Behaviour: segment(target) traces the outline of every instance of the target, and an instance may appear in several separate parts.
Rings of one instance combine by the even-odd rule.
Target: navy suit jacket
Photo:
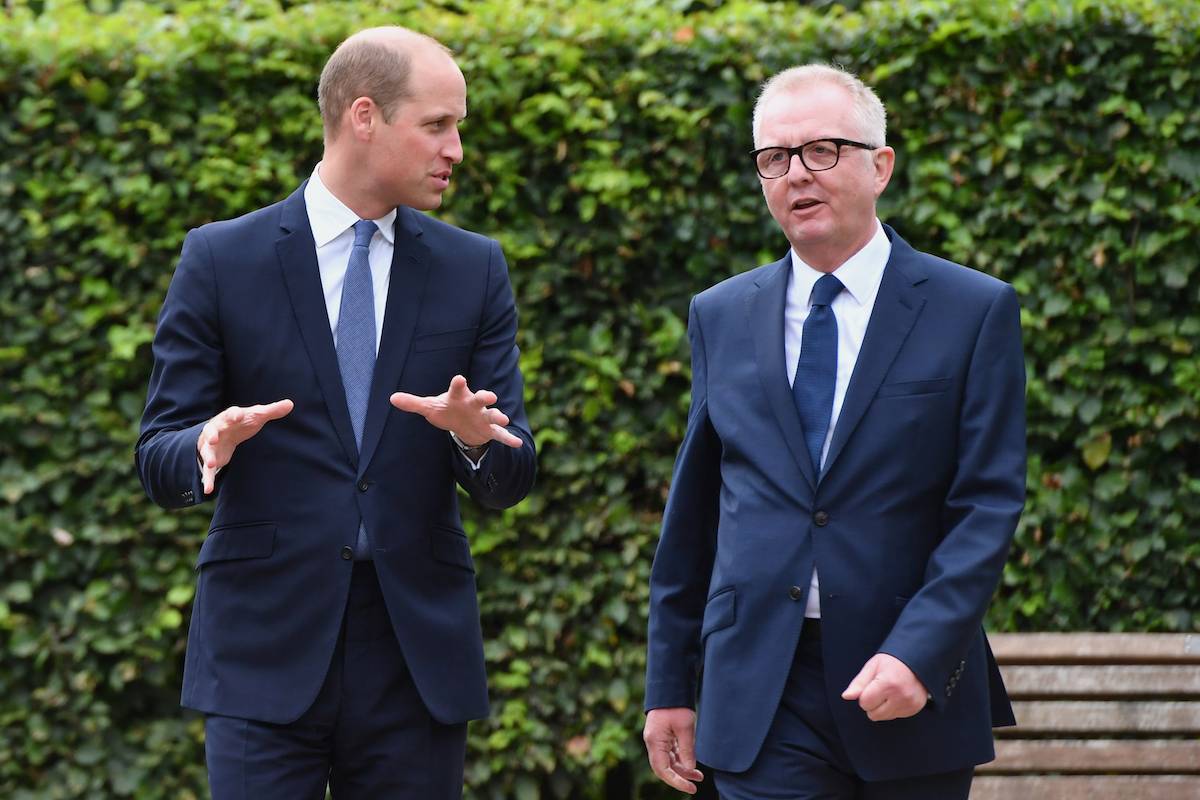
[[[980,624],[1001,573],[1025,496],[1024,370],[1017,299],[1012,287],[986,275],[914,250],[886,225],[892,250],[820,478],[815,476],[785,371],[783,313],[790,257],[723,281],[693,299],[689,323],[693,372],[692,403],[652,571],[646,708],[699,705],[697,750],[700,761],[722,771],[739,772],[751,767],[773,720],[797,646],[814,562],[820,578],[825,689],[850,759],[862,778],[875,781],[949,771],[992,759],[992,726],[1013,723],[1011,708]],[[886,652],[906,663],[934,696],[915,717],[876,723],[840,694],[872,654]]]
[[[395,633],[417,688],[434,719],[450,724],[487,716],[488,704],[474,566],[458,510],[456,482],[487,508],[509,507],[525,497],[535,477],[535,450],[526,415],[515,341],[517,314],[505,262],[497,243],[400,206],[395,223],[395,245],[383,329],[359,454],[351,427],[301,185],[288,199],[234,220],[211,223],[188,233],[159,320],[153,346],[154,366],[135,456],[139,475],[150,498],[166,508],[194,505],[204,499],[197,459],[197,438],[205,421],[230,405],[246,406],[290,397],[295,409],[241,444],[218,476],[212,524],[197,559],[198,578],[187,648],[182,703],[200,711],[277,723],[294,721],[310,706],[323,682],[339,633],[354,562],[346,560],[363,519]],[[492,389],[523,448],[492,445],[477,473],[466,464],[447,433],[388,404],[392,391],[434,396],[445,391],[455,373],[465,375],[472,389]]]

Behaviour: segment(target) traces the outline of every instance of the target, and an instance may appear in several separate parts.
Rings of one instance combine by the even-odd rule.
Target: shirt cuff
[[[453,431],[449,431],[450,435],[455,445],[465,461],[470,465],[473,470],[478,471],[481,467],[483,461],[486,456],[490,443],[490,441],[479,446],[473,447],[466,445]]]

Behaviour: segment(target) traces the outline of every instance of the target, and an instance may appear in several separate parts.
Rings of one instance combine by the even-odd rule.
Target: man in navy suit
[[[848,73],[818,64],[780,72],[765,85],[755,108],[753,162],[769,209],[792,246],[785,258],[722,282],[697,296],[691,305],[692,401],[652,572],[644,737],[652,768],[663,781],[688,794],[697,790],[697,759],[710,767],[723,800],[805,799],[950,800],[967,798],[974,765],[993,759],[992,726],[1013,724],[1011,708],[981,626],[1023,506],[1025,473],[1024,372],[1017,298],[1010,285],[916,250],[876,218],[875,203],[892,176],[895,153],[885,143],[885,110],[874,92]]]
[[[497,243],[418,213],[438,207],[462,151],[457,127],[466,114],[465,80],[446,49],[430,38],[396,27],[361,31],[341,44],[322,71],[319,92],[326,150],[310,178],[284,201],[231,221],[211,223],[189,232],[162,310],[153,346],[154,368],[135,456],[149,498],[168,508],[215,500],[212,523],[197,560],[198,579],[185,666],[182,704],[206,714],[206,755],[214,798],[322,800],[329,786],[335,798],[461,798],[467,721],[489,713],[473,561],[458,510],[456,484],[489,509],[511,507],[531,489],[536,465],[515,344],[518,317],[504,259]]]

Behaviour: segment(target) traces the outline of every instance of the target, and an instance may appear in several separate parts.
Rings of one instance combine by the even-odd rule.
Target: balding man
[[[993,758],[992,726],[1013,724],[1013,713],[981,626],[1022,509],[1025,483],[1024,371],[1017,299],[1012,287],[982,273],[915,250],[876,217],[876,201],[891,179],[895,153],[885,142],[885,109],[876,94],[853,75],[824,65],[807,65],[781,72],[765,85],[754,111],[755,148],[745,164],[758,175],[767,206],[791,247],[781,259],[717,284],[694,298],[689,323],[693,369],[692,404],[652,572],[644,739],[655,774],[681,792],[696,792],[697,758],[711,769],[722,800],[967,800],[974,765]]]
[[[198,579],[188,645],[182,703],[206,714],[206,751],[214,798],[323,800],[328,785],[335,798],[461,798],[467,721],[489,713],[472,557],[458,512],[456,482],[483,506],[499,509],[520,502],[533,483],[536,453],[525,412],[515,337],[518,321],[505,261],[496,242],[420,214],[437,207],[463,152],[457,127],[467,113],[465,80],[447,50],[433,39],[397,27],[361,31],[341,44],[323,69],[318,90],[325,144],[322,162],[288,199],[233,220],[212,223],[189,232],[162,310],[153,348],[154,366],[135,456],[149,498],[171,509],[215,500],[212,523],[197,560]]]

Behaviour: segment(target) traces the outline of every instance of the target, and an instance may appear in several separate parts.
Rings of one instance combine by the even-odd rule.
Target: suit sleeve
[[[455,450],[452,461],[457,480],[477,502],[489,508],[502,509],[519,503],[532,488],[536,471],[536,449],[524,405],[524,385],[519,366],[519,350],[516,344],[517,310],[506,263],[498,243],[490,242],[487,285],[482,322],[471,360],[467,380],[471,389],[489,389],[497,395],[497,405],[509,418],[508,430],[525,443],[518,449],[492,442],[477,471],[464,459],[448,436],[445,445]]]
[[[715,556],[719,509],[721,444],[708,416],[706,355],[698,310],[694,299],[689,313],[692,371],[692,393],[686,433],[676,461],[659,541],[651,572],[645,709],[695,706],[701,655],[700,631]]]
[[[935,704],[950,700],[951,677],[962,670],[967,652],[979,632],[989,601],[999,581],[1025,498],[1026,454],[1024,390],[1025,374],[1017,297],[1011,286],[1005,285],[985,312],[967,371],[960,410],[957,466],[947,493],[942,514],[944,536],[929,558],[922,588],[910,600],[879,651],[894,655],[911,668],[933,696]]]
[[[204,424],[222,408],[224,361],[217,317],[216,287],[211,253],[203,232],[197,229],[187,234],[180,258],[161,311],[152,347],[154,363],[135,453],[136,468],[146,493],[152,501],[168,509],[195,505],[205,500],[197,454],[197,441]]]

